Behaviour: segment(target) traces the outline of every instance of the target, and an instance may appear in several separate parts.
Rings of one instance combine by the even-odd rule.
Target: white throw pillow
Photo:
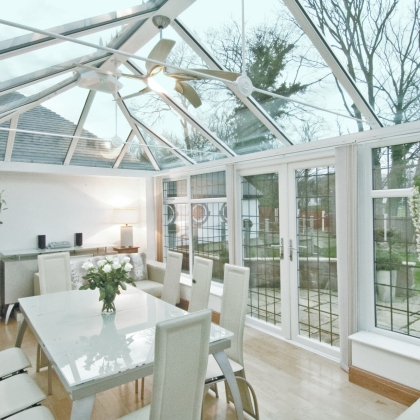
[[[144,253],[134,253],[129,255],[131,258],[131,263],[133,266],[133,268],[130,273],[130,277],[135,281],[143,280],[147,280],[148,278],[146,258],[146,254]]]

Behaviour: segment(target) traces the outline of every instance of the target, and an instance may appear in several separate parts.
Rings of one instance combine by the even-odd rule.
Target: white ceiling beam
[[[277,138],[282,141],[285,146],[289,146],[293,144],[282,131],[271,116],[262,108],[254,98],[250,97],[245,97],[239,93],[235,85],[230,84],[225,85],[235,94],[261,123]],[[192,35],[190,30],[178,19],[171,22],[171,26],[177,33],[193,50],[206,64],[210,69],[217,70],[226,70],[226,68],[212,55],[210,51],[197,41]]]
[[[35,94],[4,105],[0,107],[0,124],[35,107],[40,104],[66,91],[75,86],[79,76],[76,75]]]
[[[117,103],[120,109],[130,126],[132,130],[138,139],[142,146],[148,158],[156,171],[161,170],[156,160],[153,155],[150,151],[140,132],[135,122],[126,106],[124,102],[119,100]],[[126,152],[128,148],[123,148],[122,152],[125,152],[120,154],[121,158],[122,159]],[[119,92],[116,97],[114,94],[114,99],[121,98]]]
[[[196,130],[219,150],[223,154],[227,156],[236,156],[236,154],[224,141],[219,138],[213,133],[203,124],[199,121],[184,107],[175,100],[172,96],[167,93],[157,92],[159,91],[153,91],[158,96],[179,115],[191,124]],[[143,75],[139,69],[137,68],[135,64],[128,60],[125,64],[126,67],[137,75]]]
[[[122,149],[115,162],[114,161],[113,169],[117,169],[122,161],[130,146],[135,136],[135,134],[133,130],[131,130],[127,139]]]
[[[86,120],[96,94],[96,92],[91,90],[88,95],[75,130],[74,132],[74,136],[71,142],[65,159],[63,165],[69,165],[73,155],[78,143],[78,138],[81,134]]]
[[[12,131],[9,131],[8,139],[5,154],[4,161],[6,162],[10,162],[11,160],[14,143],[16,135],[16,131],[18,124],[19,116],[17,116],[11,119],[9,129]]]
[[[335,55],[330,46],[322,34],[298,0],[284,0],[284,2],[296,20],[299,25],[311,41],[332,71],[334,75],[349,95],[370,126],[375,129],[384,126],[372,108],[358,88],[355,82],[348,72]]]

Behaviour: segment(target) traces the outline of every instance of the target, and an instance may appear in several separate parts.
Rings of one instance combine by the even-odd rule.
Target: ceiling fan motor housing
[[[85,71],[87,72],[82,72],[77,82],[77,86],[96,91],[100,91],[106,93],[113,93],[120,90],[123,86],[114,76],[102,74],[98,73],[94,71]]]
[[[164,29],[168,26],[170,22],[170,18],[167,17],[162,15],[155,15],[157,16],[153,16],[152,21],[155,26],[160,29]]]
[[[236,82],[239,92],[243,95],[247,97],[252,94],[254,88],[252,82],[249,77],[245,75],[242,75],[236,79]]]

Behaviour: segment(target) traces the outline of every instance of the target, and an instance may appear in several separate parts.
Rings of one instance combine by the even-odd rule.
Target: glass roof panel
[[[150,92],[125,101],[130,112],[138,118],[142,122],[153,129],[160,136],[169,141],[176,147],[196,162],[203,162],[223,158],[227,155],[221,153],[210,141],[205,138],[189,123],[181,116],[170,108],[165,101],[153,92]]]
[[[147,170],[151,170],[154,171],[154,168],[143,149],[137,137],[135,136],[132,141],[119,166],[119,169]]]
[[[418,109],[420,102],[420,96],[418,88],[420,77],[420,53],[419,44],[420,36],[418,24],[420,16],[420,3],[416,0],[383,1],[377,0],[357,2],[343,2],[302,0],[303,5],[341,62],[356,82],[357,86],[385,125],[399,124],[420,119]]]
[[[267,0],[262,8],[256,2],[246,2],[245,9],[246,19],[247,73],[256,88],[299,100],[315,106],[348,115],[353,114],[352,102],[314,46],[297,24],[287,8],[279,0]],[[193,5],[180,16],[180,20],[192,30],[196,39],[203,43],[218,61],[230,71],[240,72],[242,67],[241,34],[241,2],[230,2],[225,13],[216,16],[216,11],[226,4],[221,0],[204,0]],[[280,115],[286,116],[290,111],[294,120],[297,106],[277,99],[272,99],[254,92],[254,98],[263,101],[261,104],[278,123],[281,128],[287,127]],[[356,122],[344,124],[345,118],[340,118],[341,129],[326,128],[326,113],[320,113],[308,107],[304,107],[311,115],[311,126],[315,124],[325,127],[317,133],[317,138],[330,137],[339,133],[355,132],[360,129]],[[286,131],[285,135],[293,141],[307,137],[305,124],[292,123],[293,131]],[[277,111],[282,103],[283,113]],[[299,118],[304,118],[302,112]]]
[[[115,0],[88,1],[79,0],[75,0],[71,2],[59,2],[52,0],[43,0],[42,5],[38,2],[31,0],[19,0],[19,2],[9,2],[2,12],[2,19],[11,21],[42,29],[52,28],[61,25],[76,21],[83,20],[89,21],[92,17],[108,14],[110,19],[114,17],[110,12],[116,11],[116,4]],[[167,1],[165,0],[141,0],[118,0],[118,10],[122,11],[129,8],[133,9],[140,5],[144,11],[156,9]]]
[[[78,117],[83,107],[85,101],[86,95],[83,91],[69,90],[20,115],[19,117],[17,129],[33,131],[40,133],[55,133],[70,136],[74,134]],[[32,133],[17,132],[12,153],[12,161],[17,162],[29,162],[51,164],[63,164],[71,141],[71,137],[62,137]],[[18,99],[21,95],[17,93],[10,94]],[[72,109],[70,112],[67,106],[68,102],[72,104]]]
[[[158,141],[151,135],[139,126],[139,130],[142,135],[144,140],[148,146],[153,156],[161,169],[167,169],[185,166],[184,162],[176,156]]]
[[[7,131],[0,130],[0,160],[4,160],[7,143],[9,132]],[[10,121],[6,121],[5,123],[1,124],[0,123],[0,128],[9,128],[10,124]]]
[[[27,97],[36,94],[45,90],[67,79],[72,75],[68,73],[69,74],[66,74],[50,78],[50,79],[42,81],[32,84],[28,86],[17,90],[15,91]]]
[[[92,48],[69,42],[62,42],[58,44],[48,46],[19,55],[2,60],[2,71],[0,75],[0,81],[3,82],[9,79],[14,78],[52,66],[70,61],[79,62],[87,60],[91,61],[107,55],[105,52]],[[95,44],[110,45],[114,45],[119,36],[123,36],[126,25],[97,32],[78,39]],[[68,68],[68,64],[62,68]]]

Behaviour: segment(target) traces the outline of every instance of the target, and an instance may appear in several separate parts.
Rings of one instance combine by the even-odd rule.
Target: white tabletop
[[[102,302],[98,302],[99,290],[74,291],[21,298],[19,301],[22,312],[52,360],[53,365],[60,371],[69,388],[94,380],[105,378],[138,366],[153,363],[155,326],[158,322],[187,314],[187,312],[130,286],[127,291],[123,291],[115,300],[116,313],[112,315],[101,315]],[[234,334],[212,323],[210,343],[230,337]]]

